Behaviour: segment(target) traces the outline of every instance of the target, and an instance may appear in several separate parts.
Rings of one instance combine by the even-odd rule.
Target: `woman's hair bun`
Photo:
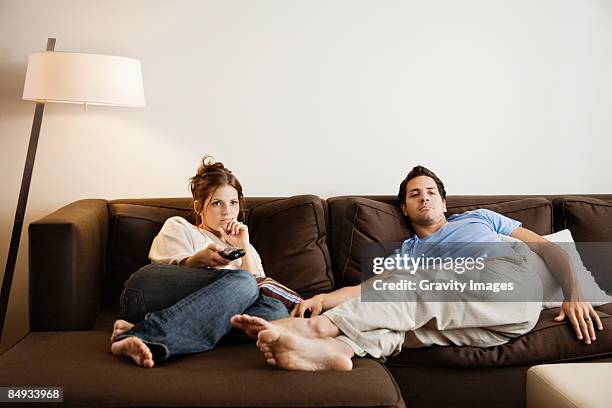
[[[199,167],[197,172],[197,176],[203,177],[207,172],[214,171],[224,170],[230,172],[225,167],[222,162],[217,162],[213,156],[209,155],[205,155],[201,160],[201,163]]]
[[[212,156],[211,155],[207,155],[203,157],[201,161],[202,165],[206,166],[210,166],[216,163],[216,159]]]

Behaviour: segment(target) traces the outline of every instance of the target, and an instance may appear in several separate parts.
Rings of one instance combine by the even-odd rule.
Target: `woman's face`
[[[239,204],[238,191],[232,186],[226,184],[217,188],[209,198],[204,202],[200,215],[202,219],[201,227],[206,229],[217,234],[219,228],[225,229],[230,221],[237,219],[239,212]]]

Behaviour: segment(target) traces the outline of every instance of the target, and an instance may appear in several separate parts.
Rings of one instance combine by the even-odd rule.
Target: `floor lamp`
[[[2,336],[18,251],[33,168],[45,103],[56,102],[82,104],[86,110],[88,105],[107,105],[145,107],[145,101],[140,62],[131,58],[103,55],[61,52],[54,52],[56,38],[48,38],[46,51],[31,53],[29,57],[23,94],[23,99],[35,101],[36,105],[22,181],[0,296],[0,341]]]

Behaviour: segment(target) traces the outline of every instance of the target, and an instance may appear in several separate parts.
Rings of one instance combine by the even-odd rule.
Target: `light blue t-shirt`
[[[421,256],[430,257],[471,257],[475,258],[481,256],[486,258],[502,256],[513,256],[517,254],[508,243],[501,240],[497,234],[509,235],[517,228],[521,226],[520,222],[486,209],[478,209],[449,217],[447,223],[435,233],[425,238],[419,238],[416,234],[404,242],[401,249],[401,254],[414,258]],[[449,244],[453,245],[435,245],[438,244]]]

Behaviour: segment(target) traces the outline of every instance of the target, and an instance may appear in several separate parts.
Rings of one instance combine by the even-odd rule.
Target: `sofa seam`
[[[543,203],[537,204],[537,206],[547,205],[546,204],[550,202],[547,198],[539,196],[535,197],[520,198],[509,200],[503,201],[499,201],[480,203],[472,205],[459,205],[451,207],[449,208],[456,208],[464,206],[473,206],[490,205],[503,204],[521,201],[532,200],[545,200],[547,203],[541,202]],[[536,204],[532,205],[536,206]]]
[[[358,203],[352,218],[351,231],[349,242],[349,248],[344,266],[342,270],[341,280],[343,283],[346,272],[352,251],[353,244],[353,240],[355,229],[355,221],[359,212],[361,204],[362,203]]]
[[[328,263],[329,251],[328,247],[328,257],[325,256],[325,252],[322,246],[319,242],[320,238],[324,238],[325,243],[327,239],[327,231],[325,231],[325,237],[321,237],[320,219],[319,219],[314,203],[311,202],[310,204],[313,210],[313,213],[315,217],[317,229],[317,236],[315,242],[317,246],[320,250],[325,262],[326,267],[325,274],[329,280],[331,284],[332,290],[334,286],[333,276],[333,272],[331,266],[331,257],[329,260],[330,263]]]
[[[586,204],[592,206],[597,206],[612,207],[612,204],[606,202],[602,203],[591,203],[587,201],[574,199],[564,199],[563,202],[566,203],[575,203]]]
[[[109,207],[115,205],[123,205],[139,207],[159,208],[160,209],[179,210],[190,211],[190,208],[180,207],[176,207],[161,205],[138,204],[134,203],[115,203],[109,202]]]
[[[549,200],[550,218],[550,226],[549,231],[550,233],[554,233],[555,232],[554,213],[554,207],[552,202],[550,201]]]
[[[507,213],[518,212],[516,211],[521,211],[543,207],[550,207],[551,203],[547,201],[546,203],[533,204],[533,205],[526,206],[511,210],[512,211],[507,211]],[[469,205],[450,207],[447,208],[454,209],[455,209],[463,207],[471,207],[482,208],[482,206],[494,205],[501,204],[505,204],[510,202],[503,202],[499,203],[491,203],[485,204]],[[519,201],[521,200],[516,200]]]
[[[162,224],[166,221],[158,221],[147,218],[146,218],[139,216],[132,216],[120,215],[114,214],[116,215],[111,215],[110,217],[115,219],[115,221],[121,218],[126,218],[140,220],[147,221],[160,224]],[[183,218],[189,222],[185,217],[178,215],[179,217]],[[166,220],[170,218],[173,218],[169,216]]]

